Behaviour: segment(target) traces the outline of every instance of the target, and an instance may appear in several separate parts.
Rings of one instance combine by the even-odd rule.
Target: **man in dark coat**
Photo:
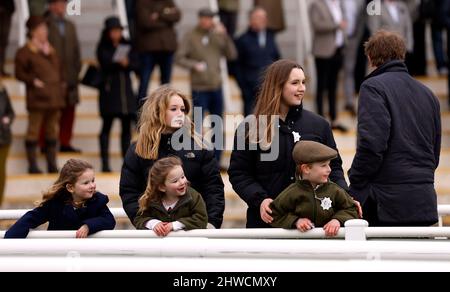
[[[371,226],[426,226],[434,224],[438,221],[436,193],[434,187],[434,174],[439,162],[441,138],[440,102],[429,89],[410,76],[404,63],[406,48],[403,38],[395,33],[380,30],[370,38],[365,48],[369,63],[376,68],[366,79],[361,87],[358,116],[357,150],[349,174],[350,184],[350,193],[363,204],[364,216]]]
[[[250,22],[249,29],[236,40],[236,46],[238,53],[238,57],[236,69],[236,75],[239,86],[241,90],[244,101],[244,115],[246,116],[252,113],[260,79],[264,69],[275,61],[281,58],[278,47],[275,41],[274,33],[267,30],[267,13],[263,8],[257,7],[250,12]]]

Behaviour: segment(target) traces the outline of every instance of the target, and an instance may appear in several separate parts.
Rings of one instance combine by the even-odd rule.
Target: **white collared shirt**
[[[397,4],[395,2],[391,2],[385,1],[386,7],[390,15],[394,21],[394,22],[398,23],[400,20],[399,12]]]
[[[342,9],[340,5],[341,4],[339,0],[326,0],[326,3],[332,15],[333,19],[336,24],[340,24],[343,20],[343,14]],[[343,46],[344,44],[344,33],[339,27],[336,32],[335,39],[335,43],[338,48]]]

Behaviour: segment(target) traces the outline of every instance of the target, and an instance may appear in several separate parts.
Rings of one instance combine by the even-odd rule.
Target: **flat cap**
[[[292,155],[296,165],[311,163],[317,162],[321,162],[334,159],[338,155],[337,151],[323,144],[317,142],[311,141],[306,141],[302,140],[298,141],[294,147]]]
[[[218,14],[209,8],[203,8],[198,11],[198,16],[201,17],[213,17]]]

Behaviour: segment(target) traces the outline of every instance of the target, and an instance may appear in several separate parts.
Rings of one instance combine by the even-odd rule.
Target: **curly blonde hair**
[[[182,167],[182,163],[181,159],[175,156],[171,156],[169,157],[163,158],[155,162],[151,169],[149,173],[148,179],[148,183],[146,189],[144,193],[139,200],[139,207],[138,214],[141,214],[149,208],[150,203],[161,203],[165,193],[158,189],[164,185],[168,174],[176,166]]]
[[[72,202],[73,200],[71,193],[67,189],[67,185],[75,185],[78,179],[86,170],[91,169],[93,170],[93,166],[89,163],[83,160],[77,159],[69,159],[64,165],[61,170],[58,179],[54,183],[47,191],[43,193],[43,198],[39,205],[41,206],[45,203],[51,200],[56,199],[60,199],[64,200],[68,202]]]
[[[179,91],[168,85],[163,85],[154,91],[147,99],[142,107],[138,127],[139,131],[136,146],[136,154],[141,157],[146,159],[155,160],[158,158],[158,154],[161,137],[161,135],[167,128],[166,121],[166,114],[171,98],[176,95],[182,98],[185,108],[185,115],[186,113],[184,127],[197,144],[202,148],[205,147],[199,134],[195,133],[194,125],[188,116],[191,106],[187,97]]]

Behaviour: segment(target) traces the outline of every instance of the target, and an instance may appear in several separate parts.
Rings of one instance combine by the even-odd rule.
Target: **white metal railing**
[[[14,210],[0,210],[0,220],[16,220],[23,216],[26,212],[30,211],[32,209],[18,209]],[[439,224],[439,228],[443,226],[443,217],[446,216],[450,216],[450,204],[444,204],[442,205],[438,205]],[[115,218],[117,219],[122,218],[127,218],[127,216],[123,208],[110,208],[110,210]]]
[[[445,239],[450,238],[450,227],[368,227],[367,221],[358,219],[356,220],[350,220],[345,223],[345,228],[340,229],[337,236],[330,239],[345,239],[347,241],[365,241],[368,239],[391,238],[416,239]],[[222,239],[323,239],[327,238],[322,228],[316,228],[304,233],[294,230],[271,228],[265,229],[202,229],[187,231],[179,231],[170,233],[167,238],[199,238]],[[101,231],[90,236],[90,238],[98,239],[145,238],[159,238],[153,231],[147,230],[113,230],[111,231]],[[64,239],[75,238],[76,231],[31,231],[27,238],[36,239]],[[0,231],[0,238],[4,237],[6,231]]]

